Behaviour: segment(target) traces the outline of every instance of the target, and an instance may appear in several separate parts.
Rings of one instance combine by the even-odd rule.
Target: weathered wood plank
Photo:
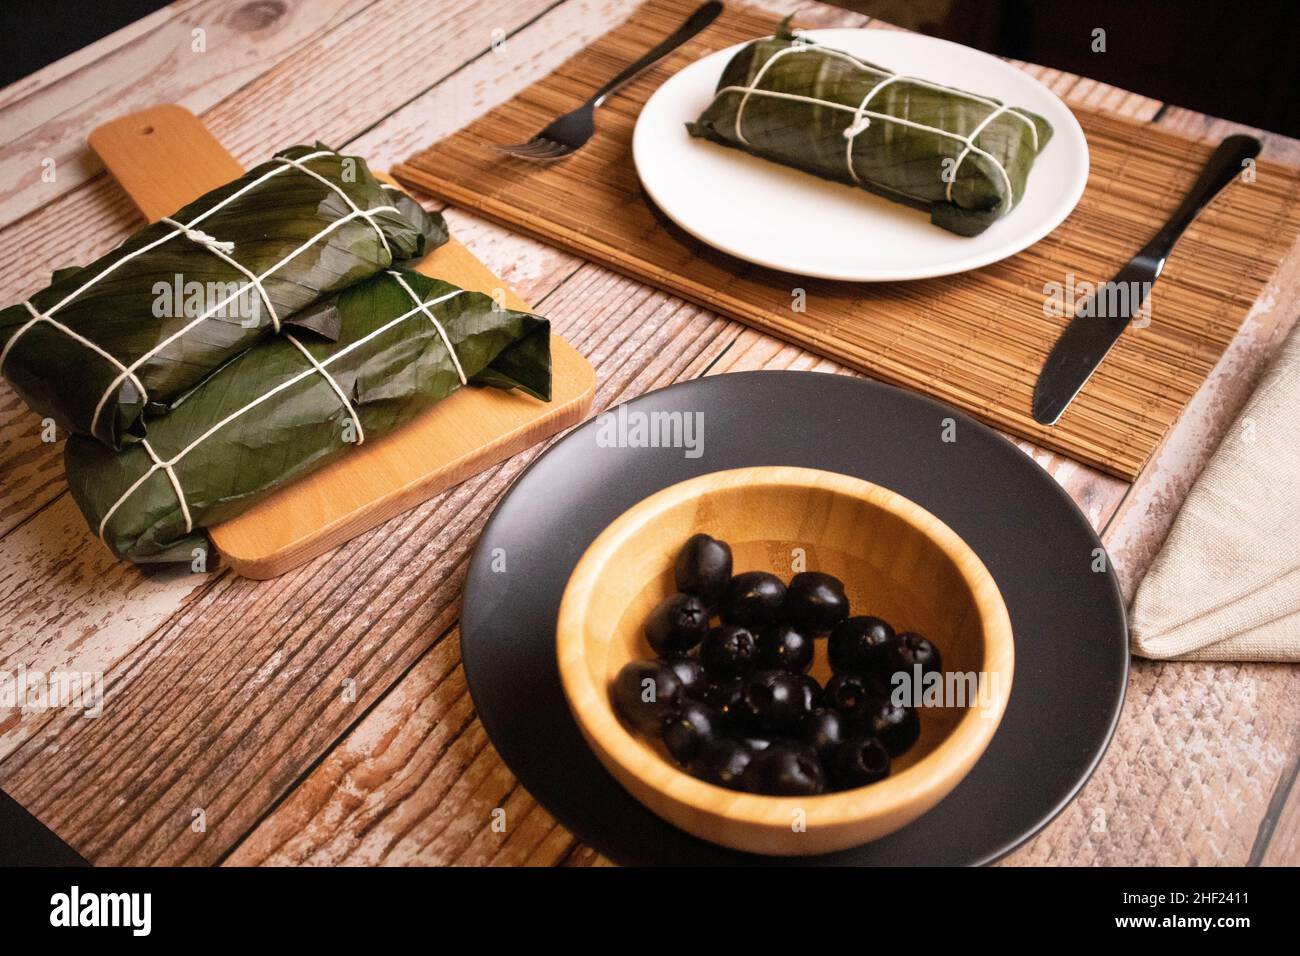
[[[419,149],[458,130],[499,103],[509,99],[625,19],[635,3],[628,0],[569,0],[564,6],[551,10],[524,29],[467,63],[455,74],[414,98],[348,145],[379,168],[388,168]]]
[[[85,143],[86,131],[107,118],[160,103],[177,102],[200,114],[287,57],[306,40],[326,32],[363,11],[374,0],[283,0],[277,3],[230,3],[223,0],[199,0],[172,5],[0,91],[0,226],[7,225],[89,181],[103,169]],[[48,162],[55,163],[50,180]]]
[[[21,667],[31,671],[72,670],[100,675],[108,672],[124,653],[216,579],[215,573],[191,574],[188,566],[144,574],[112,558],[108,551],[87,538],[83,518],[66,492],[0,542],[0,602],[4,619],[0,635],[0,666],[11,673]],[[25,712],[0,709],[0,760],[48,721],[53,712]]]
[[[347,143],[379,123],[404,104],[429,91],[475,60],[491,55],[493,42],[502,39],[508,52],[511,36],[563,0],[477,0],[473,3],[449,3],[444,0],[379,0],[370,8],[303,46],[294,56],[275,65],[203,116],[206,125],[237,158],[248,164],[287,144],[316,138],[331,145]]]
[[[1257,843],[1254,859],[1261,865],[1274,866],[1300,866],[1300,785],[1300,735],[1296,736],[1291,756],[1291,768],[1289,774],[1284,773],[1274,794],[1273,806],[1278,809],[1275,817],[1266,820],[1261,826],[1260,839]]]
[[[458,635],[454,630],[440,641],[317,770],[296,788],[277,812],[277,826],[261,826],[226,860],[233,865],[474,863],[529,862],[540,845],[543,863],[560,858],[576,844],[516,783],[495,754],[473,712],[457,651]]]
[[[1290,769],[1300,705],[1293,669],[1284,665],[1244,664],[1164,663],[1135,660],[1120,726],[1102,764],[1076,800],[1035,839],[1007,859],[1010,864],[1129,865],[1243,865],[1249,861],[1262,819],[1284,770]]]

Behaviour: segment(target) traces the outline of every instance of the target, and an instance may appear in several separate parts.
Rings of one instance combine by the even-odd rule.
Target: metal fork
[[[677,30],[599,89],[586,103],[554,121],[531,139],[522,143],[497,147],[503,151],[518,158],[543,161],[556,160],[569,155],[585,145],[594,133],[594,111],[615,91],[651,65],[692,38],[716,19],[723,9],[723,3],[711,0],[698,8]]]

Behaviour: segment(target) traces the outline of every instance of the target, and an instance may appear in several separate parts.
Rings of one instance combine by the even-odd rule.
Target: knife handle
[[[1214,197],[1240,173],[1246,160],[1254,158],[1261,151],[1261,142],[1253,136],[1238,134],[1225,138],[1214,151],[1195,183],[1166,223],[1147,245],[1140,255],[1151,260],[1157,277],[1163,268],[1165,261],[1184,231]]]

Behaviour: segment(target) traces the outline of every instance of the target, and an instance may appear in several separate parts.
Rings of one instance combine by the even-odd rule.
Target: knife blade
[[[1194,185],[1161,229],[1118,273],[1075,307],[1073,316],[1051,350],[1036,381],[1031,411],[1035,420],[1044,425],[1054,425],[1143,307],[1173,248],[1187,227],[1218,193],[1231,182],[1262,149],[1258,138],[1239,134],[1225,138],[1210,157]]]

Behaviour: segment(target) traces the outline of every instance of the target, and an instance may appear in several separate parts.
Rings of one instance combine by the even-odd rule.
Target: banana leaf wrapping
[[[499,308],[493,299],[407,270],[378,275],[311,307],[312,317],[336,332],[335,341],[311,333],[274,336],[243,352],[178,400],[166,415],[152,421],[146,438],[117,452],[87,436],[72,436],[65,447],[65,468],[72,494],[91,527],[119,557],[138,562],[192,561],[196,548],[207,550],[206,528],[238,515],[282,486],[405,424],[466,383],[520,391],[549,402],[551,383],[549,323],[536,315]]]
[[[728,62],[718,83],[715,98],[694,123],[687,124],[688,132],[827,178],[853,185],[929,212],[934,224],[965,237],[979,234],[1019,203],[1035,159],[1053,135],[1050,123],[1035,114],[991,99],[894,73],[885,68],[791,33],[784,22],[775,37],[751,41]]]
[[[230,359],[283,325],[302,324],[293,314],[323,297],[402,261],[417,258],[448,240],[442,216],[428,213],[398,189],[379,183],[360,158],[345,156],[319,145],[291,147],[234,181],[203,196],[163,220],[139,230],[117,248],[83,268],[58,270],[51,285],[0,313],[0,368],[30,407],[76,433],[89,434],[115,449],[140,438],[147,430],[145,419]]]

